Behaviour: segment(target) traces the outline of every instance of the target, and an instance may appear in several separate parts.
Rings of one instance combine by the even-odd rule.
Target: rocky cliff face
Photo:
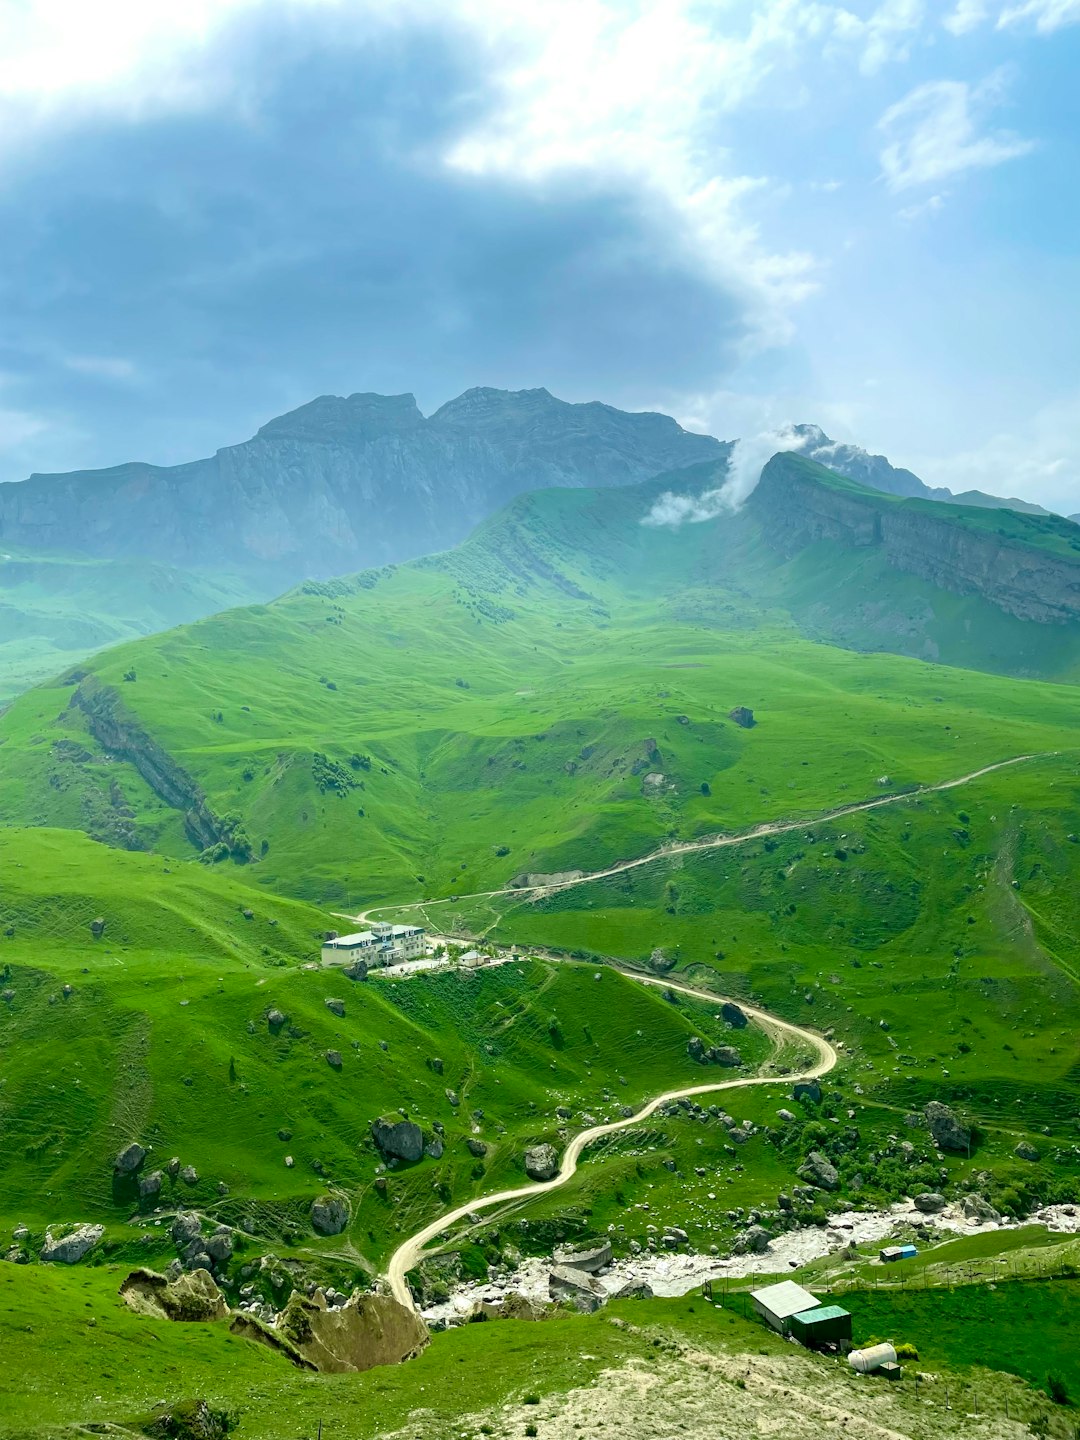
[[[1042,623],[1065,623],[1080,619],[1080,552],[1069,548],[1080,533],[1071,522],[1055,517],[1010,516],[1009,524],[998,529],[972,523],[955,509],[882,498],[858,487],[828,482],[817,466],[796,455],[779,455],[767,464],[750,504],[770,544],[787,556],[824,539],[853,547],[879,546],[891,567],[922,578],[957,594],[978,594],[1008,614]]]
[[[516,392],[476,388],[424,418],[411,395],[323,397],[267,424],[248,442],[221,450],[211,458],[169,468],[133,463],[107,470],[32,476],[27,482],[0,486],[0,539],[15,546],[112,558],[136,555],[178,564],[255,569],[277,590],[307,575],[319,578],[405,559],[451,546],[496,509],[524,490],[553,486],[617,486],[717,456],[723,449],[715,439],[685,431],[669,416],[622,412],[600,403],[567,404],[542,389]]]

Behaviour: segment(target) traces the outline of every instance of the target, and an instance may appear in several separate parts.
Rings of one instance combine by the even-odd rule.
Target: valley
[[[636,1256],[715,1257],[752,1249],[741,1293],[799,1241],[853,1212],[875,1215],[874,1241],[809,1245],[799,1270],[841,1292],[873,1264],[881,1235],[916,1236],[928,1256],[951,1244],[909,1208],[913,1194],[978,1217],[988,1254],[1006,1253],[1024,1220],[1080,1201],[1080,1057],[1076,1043],[1080,753],[1071,531],[1067,522],[872,493],[796,457],[779,457],[745,508],[675,528],[643,523],[673,485],[707,495],[718,479],[714,461],[612,489],[566,488],[519,496],[456,549],[295,590],[91,655],[16,697],[0,719],[0,1135],[0,1233],[13,1237],[0,1276],[32,1370],[36,1304],[49,1303],[79,1385],[79,1414],[130,1428],[171,1389],[161,1365],[182,1364],[186,1390],[239,1409],[267,1435],[294,1434],[314,1412],[396,1394],[417,1434],[438,1433],[446,1418],[578,1386],[595,1407],[609,1366],[624,1380],[652,1342],[695,1350],[700,1298],[614,1300],[596,1315],[487,1325],[490,1376],[426,1415],[419,1389],[472,1356],[471,1325],[446,1331],[399,1371],[317,1378],[250,1340],[308,1293],[393,1295],[405,1309],[550,1259],[557,1247],[610,1242],[620,1265]],[[323,938],[353,918],[418,922],[452,948],[439,967],[355,977],[319,964]],[[248,1330],[133,1316],[111,1297],[132,1268],[188,1270],[204,1246],[218,1291]],[[63,1401],[18,1383],[0,1391],[26,1437],[65,1433]],[[87,1359],[104,1341],[75,1320],[86,1304],[118,1346],[147,1350],[132,1372],[107,1386]],[[89,1248],[70,1270],[40,1258],[77,1227],[93,1227]],[[760,1333],[735,1302],[704,1311],[753,1350]],[[1013,556],[1011,590],[979,580],[986,545]],[[1055,1424],[1030,1365],[1013,1403]],[[946,574],[930,558],[935,544],[974,557]],[[1067,1296],[1071,1238],[1050,1234]],[[545,1179],[529,1172],[536,1149],[555,1159]],[[975,1358],[951,1351],[958,1386]],[[598,1358],[577,1358],[585,1325]]]

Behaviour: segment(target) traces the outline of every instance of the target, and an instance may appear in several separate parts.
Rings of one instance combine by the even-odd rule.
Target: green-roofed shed
[[[849,1312],[836,1305],[824,1305],[793,1315],[790,1320],[790,1334],[807,1347],[834,1344],[844,1340],[850,1340],[852,1335],[852,1318]]]

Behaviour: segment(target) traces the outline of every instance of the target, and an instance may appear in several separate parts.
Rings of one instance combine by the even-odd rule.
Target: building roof
[[[751,1298],[762,1305],[780,1319],[787,1319],[802,1312],[818,1308],[819,1303],[816,1297],[795,1282],[788,1280],[751,1292]]]
[[[847,1317],[850,1313],[838,1305],[822,1305],[789,1317],[803,1324],[815,1324],[823,1321]]]
[[[424,933],[422,927],[406,926],[393,926],[381,935],[373,931],[358,932],[337,937],[324,943],[329,946],[352,947],[362,945],[379,943],[409,935],[420,934]]]

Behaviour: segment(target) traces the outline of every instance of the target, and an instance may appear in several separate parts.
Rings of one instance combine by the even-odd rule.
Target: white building
[[[423,927],[383,924],[376,924],[370,930],[338,937],[323,943],[321,959],[324,965],[348,965],[359,959],[370,965],[391,965],[405,961],[423,958],[428,950]]]

